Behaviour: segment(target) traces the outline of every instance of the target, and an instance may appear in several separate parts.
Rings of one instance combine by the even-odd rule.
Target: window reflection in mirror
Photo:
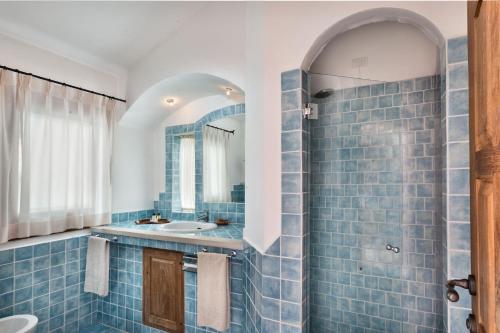
[[[173,152],[172,179],[173,188],[172,195],[172,210],[176,212],[185,212],[187,213],[194,212],[195,208],[195,138],[194,133],[187,133],[173,137]]]
[[[193,135],[180,137],[179,164],[180,206],[182,211],[195,211],[195,139]]]
[[[216,120],[204,126],[202,135],[203,143],[203,196],[205,202],[245,202],[245,197],[244,181],[245,177],[245,148],[244,144],[245,132],[245,119],[244,115],[239,115]]]

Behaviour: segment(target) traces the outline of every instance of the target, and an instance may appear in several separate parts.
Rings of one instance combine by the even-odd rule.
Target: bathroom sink
[[[218,226],[214,223],[198,222],[186,221],[173,221],[173,222],[160,226],[164,231],[176,233],[194,233],[213,229]]]
[[[38,317],[31,315],[15,315],[7,317],[0,319],[0,332],[5,333],[30,333],[35,331],[35,327],[38,322]]]

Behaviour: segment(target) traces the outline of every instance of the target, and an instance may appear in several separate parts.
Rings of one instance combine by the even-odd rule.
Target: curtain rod
[[[6,66],[0,65],[0,68],[18,73],[20,74],[27,75],[43,80],[53,83],[59,84],[68,87],[83,91],[89,93],[105,97],[125,103],[126,103],[126,100],[100,93],[90,90],[72,85],[68,84],[64,82],[58,81],[48,78],[44,77],[34,74],[22,71],[18,69],[11,68]]]
[[[211,125],[207,124],[206,126],[216,129],[224,131],[228,133],[230,133],[234,135],[235,131],[236,130],[228,130],[221,128]]]

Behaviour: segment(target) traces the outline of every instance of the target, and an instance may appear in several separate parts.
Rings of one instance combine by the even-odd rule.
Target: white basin
[[[31,333],[35,331],[35,328],[38,322],[38,317],[31,315],[16,315],[7,317],[3,318],[0,318],[0,332],[5,333]]]
[[[186,221],[174,221],[170,223],[161,226],[164,231],[176,233],[194,233],[213,229],[218,226],[214,223],[198,222]]]

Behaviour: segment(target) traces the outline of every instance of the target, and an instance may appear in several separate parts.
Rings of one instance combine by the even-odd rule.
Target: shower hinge
[[[303,109],[303,115],[305,119],[318,119],[318,104],[312,103],[307,103]]]

